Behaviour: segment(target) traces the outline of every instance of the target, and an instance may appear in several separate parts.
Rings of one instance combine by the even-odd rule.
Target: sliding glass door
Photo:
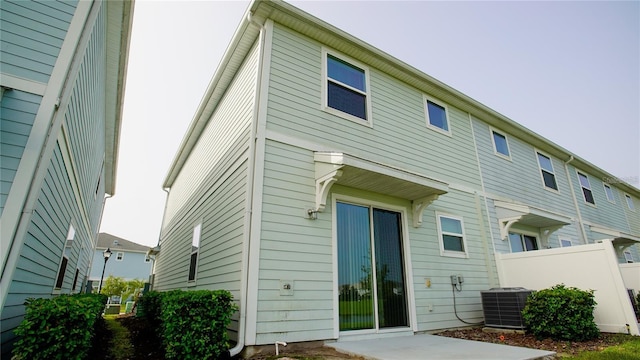
[[[340,331],[405,327],[409,326],[408,317],[402,239],[401,213],[365,206],[339,202],[336,205],[339,296],[339,315]]]

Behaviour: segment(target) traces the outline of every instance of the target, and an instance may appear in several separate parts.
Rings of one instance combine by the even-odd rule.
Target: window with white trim
[[[124,252],[117,252],[116,255],[116,261],[123,261],[124,256]]]
[[[464,231],[463,218],[447,215],[443,215],[437,214],[437,224],[440,243],[441,255],[459,257],[467,257],[467,251]]]
[[[343,57],[332,54],[324,51],[324,60],[325,80],[323,84],[324,90],[324,108],[334,114],[348,118],[352,120],[370,122],[370,100],[368,86],[368,69],[364,66],[357,64],[353,61],[347,60]]]
[[[201,224],[199,224],[194,227],[192,241],[192,249],[190,259],[190,264],[189,268],[188,281],[195,281],[196,277],[198,256],[200,244],[201,232]]]
[[[560,243],[561,247],[568,247],[572,246],[572,241],[570,239],[560,238]]]
[[[586,202],[590,204],[595,205],[595,202],[591,188],[590,182],[586,174],[580,173],[582,172],[577,171],[578,178],[582,189],[583,197],[585,201]]]
[[[604,188],[607,199],[609,201],[613,203],[615,203],[615,199],[614,197],[612,188],[607,184],[605,183],[603,183]]]
[[[625,250],[624,253],[624,255],[626,263],[634,263],[632,254],[631,253],[629,250]]]
[[[623,195],[625,196],[626,202],[629,210],[634,211],[635,211],[635,208],[633,200],[631,196],[627,194]]]
[[[79,270],[77,267],[74,277],[73,284],[71,290],[74,291],[78,282],[79,274]]]
[[[494,153],[499,156],[510,159],[510,154],[509,147],[506,135],[499,132],[494,129],[491,129],[491,133],[494,149]]]
[[[558,191],[558,188],[555,175],[551,158],[537,151],[536,153],[539,166],[541,173],[543,184],[546,188]]]
[[[63,285],[66,272],[66,270],[68,262],[68,258],[67,256],[63,256],[60,264],[58,273],[55,285],[55,289],[61,289]]]
[[[448,110],[446,105],[426,96],[424,96],[425,107],[426,113],[427,126],[437,131],[442,132],[448,135],[451,135],[451,131],[449,122],[448,117]]]
[[[66,248],[70,248],[73,246],[73,242],[75,237],[75,233],[76,233],[75,229],[71,223],[69,226],[69,227],[66,239],[65,246]]]
[[[539,250],[538,242],[535,236],[517,233],[509,233],[509,240],[511,248],[512,253],[518,252],[531,251]]]

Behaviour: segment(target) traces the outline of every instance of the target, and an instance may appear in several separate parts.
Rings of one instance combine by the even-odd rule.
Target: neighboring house
[[[93,255],[93,260],[89,277],[92,287],[97,291],[104,267],[104,280],[109,276],[120,277],[127,281],[137,279],[147,282],[151,273],[152,265],[151,258],[146,254],[150,247],[142,245],[105,233],[99,233],[97,243]],[[106,249],[110,250],[112,254],[105,265],[104,256],[103,254]]]
[[[13,330],[22,320],[25,310],[24,303],[27,298],[44,298],[81,291],[87,279],[106,194],[114,194],[125,77],[133,7],[133,1],[15,1],[3,0],[0,4],[0,155],[1,269],[0,307],[2,326],[1,346],[3,358],[9,356],[14,338]]]
[[[615,177],[465,95],[352,36],[282,1],[260,1],[251,4],[206,92],[164,182],[168,194],[154,271],[154,289],[228,289],[241,306],[230,328],[237,344],[230,352],[236,355],[244,346],[303,341],[379,337],[458,327],[483,320],[480,291],[501,286],[500,255],[536,253],[591,246],[601,240],[609,248],[619,282],[616,259],[639,262],[640,220],[640,190],[621,181],[601,181]]]

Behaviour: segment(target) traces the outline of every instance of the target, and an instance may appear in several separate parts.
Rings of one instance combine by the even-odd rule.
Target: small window
[[[549,189],[558,190],[558,189],[551,159],[547,156],[537,152],[538,163],[540,168],[543,182],[544,186]]]
[[[195,281],[196,277],[197,264],[199,248],[200,244],[201,232],[201,224],[199,224],[194,227],[192,241],[192,249],[190,259],[190,265],[189,270],[188,281]]]
[[[367,70],[363,67],[354,64],[327,53],[326,56],[326,95],[325,104],[326,108],[339,111],[338,115],[345,115],[352,119],[369,121],[369,100],[367,82]]]
[[[440,104],[429,98],[425,97],[425,102],[427,121],[427,125],[433,129],[438,131],[443,132],[449,135],[451,134],[448,118],[447,109],[446,105]]]
[[[539,250],[537,239],[535,236],[526,235],[522,234],[514,233],[509,233],[509,239],[511,247],[511,251],[514,253],[519,252]]]
[[[145,257],[144,261],[145,263],[149,263],[151,261],[150,257]]]
[[[560,239],[561,248],[562,247],[568,247],[572,246],[572,241],[569,239]]]
[[[68,259],[66,256],[63,256],[62,261],[61,261],[56,282],[55,287],[55,289],[61,289],[63,285],[65,276]]]
[[[466,249],[464,237],[463,224],[462,219],[454,217],[442,215],[438,215],[438,229],[441,241],[440,245],[441,249],[441,255],[462,257],[466,257]]]
[[[577,173],[582,190],[584,200],[588,203],[595,205],[595,202],[588,177],[585,174],[578,172]]]
[[[635,211],[635,208],[633,200],[631,196],[627,194],[625,194],[625,197],[627,205],[630,211]]]
[[[76,269],[76,271],[74,277],[73,284],[71,289],[73,290],[71,291],[74,291],[76,287],[79,275],[79,269]]]
[[[124,256],[124,252],[117,252],[116,255],[116,261],[123,261]]]
[[[507,140],[506,135],[500,133],[494,130],[491,130],[495,154],[503,157],[510,158],[509,146]]]
[[[629,250],[625,250],[624,253],[625,261],[628,263],[634,263],[632,255],[630,251]]]
[[[603,183],[606,196],[608,201],[615,203],[613,192],[612,188],[607,184],[605,183]]]
[[[73,241],[75,237],[75,230],[73,226],[74,225],[70,225],[68,231],[68,233],[66,239],[65,247],[67,248],[71,248],[73,245]]]

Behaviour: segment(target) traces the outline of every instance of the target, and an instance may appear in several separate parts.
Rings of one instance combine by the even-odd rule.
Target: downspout
[[[575,193],[571,178],[570,173],[568,166],[574,159],[574,157],[572,154],[569,159],[564,162],[564,166],[572,197],[577,214],[578,218],[578,221],[580,228],[584,244],[588,244],[587,236],[585,231],[583,222],[577,199]]]
[[[242,271],[241,276],[239,318],[238,338],[235,346],[228,350],[229,354],[229,358],[237,356],[244,349],[246,333],[246,318],[249,270],[249,259],[252,219],[253,190],[255,179],[255,165],[257,134],[257,130],[259,115],[260,93],[262,81],[264,52],[265,32],[265,26],[253,20],[251,11],[248,11],[246,19],[248,23],[256,26],[260,29],[259,40],[259,47],[258,68],[255,87],[254,105],[249,143],[247,186],[247,195],[245,201],[244,231],[242,255]]]

